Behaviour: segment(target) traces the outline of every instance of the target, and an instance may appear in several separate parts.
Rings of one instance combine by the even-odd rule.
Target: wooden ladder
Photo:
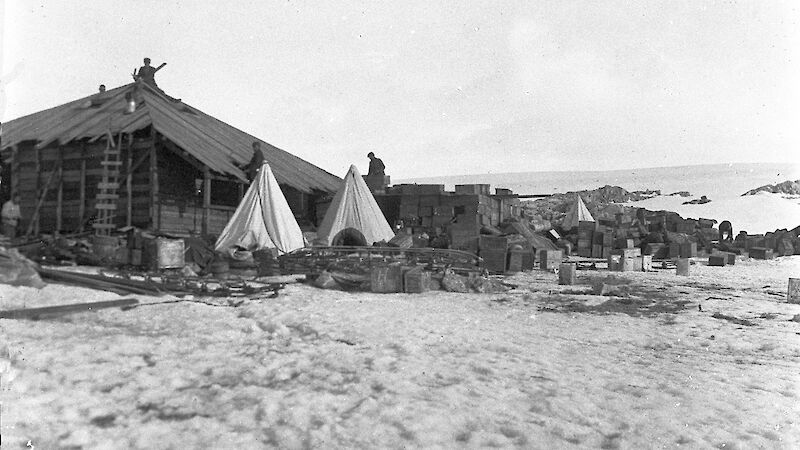
[[[113,137],[109,130],[107,140],[107,144],[101,164],[103,167],[103,172],[102,181],[98,183],[98,192],[96,196],[96,201],[95,208],[97,212],[97,217],[92,225],[95,230],[95,234],[109,236],[116,227],[115,222],[118,199],[119,199],[120,177],[120,169],[122,165],[121,152],[123,132],[119,136],[119,143],[115,146]]]

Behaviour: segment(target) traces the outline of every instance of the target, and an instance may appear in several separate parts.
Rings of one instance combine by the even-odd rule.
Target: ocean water
[[[642,190],[661,190],[662,195],[680,191],[688,191],[694,199],[704,195],[713,200],[737,197],[749,190],[765,185],[800,179],[800,163],[792,164],[766,163],[743,163],[735,164],[702,165],[621,170],[609,171],[539,172],[465,175],[393,180],[394,184],[406,183],[433,184],[444,184],[447,190],[452,190],[456,184],[490,184],[493,188],[507,188],[518,194],[548,194],[595,189],[606,185],[619,186],[629,191]]]

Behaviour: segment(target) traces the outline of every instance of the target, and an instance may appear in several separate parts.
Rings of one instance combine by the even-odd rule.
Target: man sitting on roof
[[[246,165],[239,167],[247,174],[248,181],[252,182],[256,177],[264,162],[264,156],[262,152],[260,142],[255,140],[252,145],[253,149],[253,154],[250,161]]]

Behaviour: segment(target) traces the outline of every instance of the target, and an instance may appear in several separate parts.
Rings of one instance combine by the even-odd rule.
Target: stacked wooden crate
[[[595,222],[585,221],[580,221],[578,227],[577,255],[583,257],[591,257],[592,255],[593,236],[595,228]]]
[[[507,238],[502,236],[493,236],[481,235],[479,241],[479,255],[483,260],[484,268],[491,273],[503,273],[506,271],[508,244]]]
[[[608,269],[614,271],[636,271],[649,270],[652,262],[652,256],[647,256],[647,269],[645,269],[645,257],[643,257],[639,248],[627,248],[623,249],[614,249],[608,257]]]

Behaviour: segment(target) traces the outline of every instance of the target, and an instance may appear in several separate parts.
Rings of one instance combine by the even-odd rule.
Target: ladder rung
[[[100,162],[101,165],[107,165],[112,166],[110,165],[119,166],[123,165],[123,162],[121,161],[117,161],[111,160],[105,161],[105,160]]]
[[[118,227],[114,224],[96,223],[92,224],[92,227],[96,229],[115,229]]]
[[[112,203],[99,203],[95,205],[95,208],[99,210],[113,210],[117,209],[117,205]]]
[[[112,150],[108,149],[110,150],[104,150],[104,154],[107,155],[120,155],[120,151],[116,150]]]
[[[119,183],[103,182],[99,183],[98,184],[98,189],[118,189],[119,187]]]
[[[117,194],[100,193],[96,195],[96,200],[112,200],[119,199],[119,195]]]

